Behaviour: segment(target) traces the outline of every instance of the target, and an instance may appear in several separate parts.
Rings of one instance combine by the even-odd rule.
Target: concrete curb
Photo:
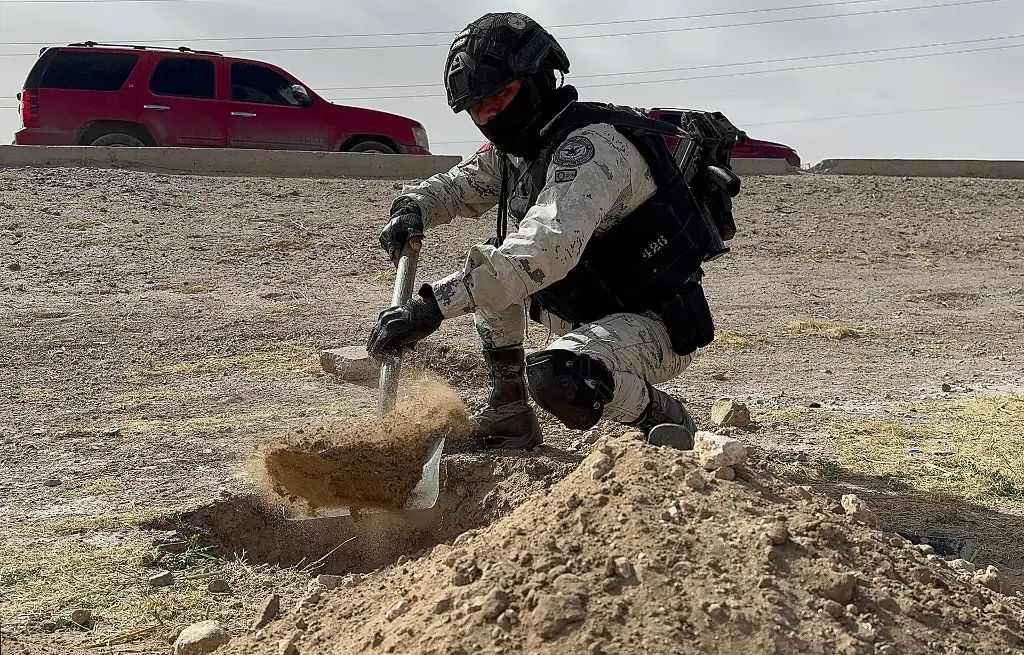
[[[137,171],[232,176],[384,179],[421,179],[450,168],[461,161],[461,156],[413,155],[385,155],[381,154],[211,148],[147,148],[75,146],[26,146],[4,145],[0,147],[0,168],[19,167],[82,167],[124,169]]]
[[[767,159],[735,158],[731,160],[732,170],[740,177],[746,176],[767,175],[784,175],[801,173],[801,170],[792,166],[783,159]]]
[[[860,175],[906,177],[938,177],[945,178],[964,177],[998,179],[1024,179],[1024,161],[1004,160],[939,160],[917,159],[826,159],[809,169],[809,173],[831,175]]]

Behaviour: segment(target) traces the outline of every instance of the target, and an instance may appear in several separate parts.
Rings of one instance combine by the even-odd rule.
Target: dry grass
[[[790,334],[802,336],[817,336],[835,339],[854,338],[866,336],[872,333],[872,329],[865,326],[858,326],[818,319],[802,319],[792,321],[786,324],[785,329]]]
[[[69,229],[76,230],[84,230],[101,225],[101,221],[90,219],[79,219],[66,222],[64,226]]]
[[[716,330],[714,341],[707,348],[711,350],[737,348],[750,348],[756,345],[758,339],[752,335],[733,330],[723,329],[721,330]]]
[[[9,546],[0,551],[0,613],[11,630],[22,632],[36,630],[43,621],[53,621],[57,630],[82,631],[69,619],[72,609],[89,608],[94,618],[89,639],[95,645],[151,640],[150,650],[166,650],[166,637],[192,622],[212,618],[239,629],[245,626],[268,588],[296,591],[309,578],[306,572],[263,565],[254,566],[239,558],[216,559],[192,541],[183,554],[159,553],[135,528],[141,515],[113,515],[95,524],[130,536],[113,547],[96,547],[68,535],[71,523],[66,518],[16,523],[5,536],[11,541],[27,546]],[[148,577],[161,568],[175,572],[174,585],[155,588],[148,583]],[[228,581],[231,591],[226,594],[213,594],[206,588],[213,577]],[[80,525],[72,532],[96,528]]]
[[[154,291],[168,291],[186,294],[200,294],[212,292],[214,288],[213,286],[201,283],[184,283],[176,284],[168,282],[157,282],[149,285],[148,289]]]
[[[222,374],[226,371],[273,378],[289,377],[293,375],[322,372],[319,363],[319,352],[311,348],[291,343],[283,343],[282,350],[254,352],[227,356],[207,357],[193,361],[158,364],[152,368],[134,372],[132,381],[136,382],[148,378],[169,375],[189,376],[198,375]]]

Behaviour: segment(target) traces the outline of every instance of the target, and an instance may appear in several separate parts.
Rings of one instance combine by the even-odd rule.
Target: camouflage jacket
[[[462,269],[430,284],[444,316],[451,318],[475,311],[479,307],[498,313],[564,277],[576,265],[590,238],[617,224],[654,194],[656,187],[647,163],[633,144],[610,124],[598,123],[571,132],[555,152],[535,204],[509,214],[520,217],[518,230],[509,232],[500,248],[485,244],[471,246]],[[421,211],[425,229],[447,223],[456,217],[478,218],[497,205],[501,184],[501,152],[486,146],[448,171],[434,175],[415,186],[407,187],[394,203],[413,201]],[[519,169],[530,163],[510,156],[513,182],[522,175]]]

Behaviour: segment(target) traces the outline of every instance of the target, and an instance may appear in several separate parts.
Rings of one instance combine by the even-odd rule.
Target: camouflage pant
[[[645,381],[654,385],[668,381],[678,376],[689,367],[696,353],[680,356],[673,352],[666,327],[658,316],[652,313],[642,315],[618,313],[575,329],[549,314],[543,315],[544,325],[560,337],[545,349],[564,349],[579,353],[586,353],[601,361],[613,371],[615,384],[613,400],[605,407],[603,418],[623,423],[637,419],[648,404],[649,398]],[[515,305],[495,315],[478,307],[474,318],[476,327],[485,347],[500,347],[522,343],[526,326],[526,314],[523,306]]]

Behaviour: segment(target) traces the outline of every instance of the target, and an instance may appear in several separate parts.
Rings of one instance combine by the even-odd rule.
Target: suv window
[[[153,93],[159,95],[211,99],[215,98],[215,67],[213,62],[203,59],[180,57],[168,57],[161,60],[153,71],[150,82],[150,88]]]
[[[240,63],[232,63],[231,68],[231,88],[233,101],[301,107],[300,99],[296,98],[291,90],[293,82],[273,70],[259,65]]]
[[[118,91],[124,84],[139,60],[139,55],[128,53],[82,52],[61,50],[55,53],[38,83],[39,88],[107,91]]]

